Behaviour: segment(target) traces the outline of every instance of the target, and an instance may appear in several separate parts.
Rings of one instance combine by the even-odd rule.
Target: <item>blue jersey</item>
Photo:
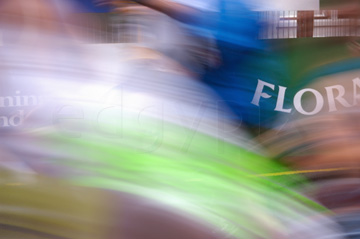
[[[220,67],[209,69],[203,76],[203,81],[219,94],[223,100],[227,103],[235,114],[235,119],[251,126],[259,126],[269,127],[275,119],[275,113],[276,97],[272,97],[261,103],[261,108],[255,105],[251,104],[256,88],[259,79],[275,85],[285,77],[284,69],[276,58],[276,56],[267,50],[265,42],[258,39],[259,32],[261,27],[258,21],[257,13],[251,10],[246,3],[240,0],[220,0],[213,5],[211,10],[201,9],[204,13],[199,16],[197,23],[192,26],[194,34],[210,34],[215,38],[217,46],[221,56],[222,63]],[[270,94],[276,94],[273,92],[266,92]]]

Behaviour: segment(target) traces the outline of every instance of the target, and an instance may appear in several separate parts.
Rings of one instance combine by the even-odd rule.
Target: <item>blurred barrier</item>
[[[323,10],[319,11],[270,11],[258,12],[259,19],[263,26],[259,34],[259,39],[282,39],[312,37],[316,38],[327,37],[339,37],[360,36],[360,22],[356,15],[343,14],[345,12],[338,10]],[[161,38],[167,27],[161,27],[154,32],[154,28],[148,28],[147,25],[152,22],[156,18],[146,17],[146,23],[142,16],[129,14],[124,15],[115,13],[85,13],[90,17],[97,20],[93,22],[83,22],[81,32],[89,39],[91,43],[137,43]]]
[[[334,10],[323,10],[319,11],[292,11],[270,12],[259,12],[259,19],[265,24],[260,35],[260,39],[284,39],[291,38],[312,37],[316,38],[321,37],[339,37],[358,36],[360,35],[359,26],[359,19],[355,17],[357,16],[344,14],[342,11]]]

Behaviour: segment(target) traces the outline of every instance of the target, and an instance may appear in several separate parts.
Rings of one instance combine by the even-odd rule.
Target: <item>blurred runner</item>
[[[251,104],[259,79],[272,84],[276,84],[285,78],[285,72],[284,68],[268,50],[264,42],[258,40],[258,37],[260,25],[257,20],[257,15],[245,1],[238,1],[232,0],[220,1],[216,0],[210,1],[184,1],[180,0],[172,1],[158,1],[154,0],[144,1],[139,0],[138,3],[149,7],[164,13],[173,18],[185,24],[191,34],[199,37],[208,38],[210,37],[214,39],[214,43],[208,54],[204,54],[202,59],[207,58],[207,64],[203,67],[203,71],[194,70],[204,82],[219,94],[224,101],[228,104],[236,116],[226,116],[252,127],[270,127],[275,117],[275,97],[261,101],[261,109],[257,105]],[[124,1],[100,1],[103,3],[109,3],[118,8],[125,6]]]

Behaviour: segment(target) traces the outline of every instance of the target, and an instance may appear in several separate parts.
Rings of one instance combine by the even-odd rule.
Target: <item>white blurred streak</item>
[[[300,10],[319,10],[320,6],[320,0],[274,0],[270,1],[262,0],[256,0],[251,2],[255,5],[255,10],[260,11],[277,11],[282,10],[286,11],[293,10],[299,11]]]

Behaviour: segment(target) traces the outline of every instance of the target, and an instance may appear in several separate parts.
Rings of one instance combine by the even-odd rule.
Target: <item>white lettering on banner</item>
[[[321,94],[317,91],[313,89],[303,89],[296,94],[294,98],[294,106],[299,113],[306,115],[314,115],[318,113],[322,110],[324,104],[324,100]],[[306,92],[310,92],[313,93],[316,99],[316,104],[315,109],[311,112],[307,112],[303,109],[301,101],[302,97]]]
[[[320,112],[324,107],[324,98],[322,94],[318,91],[314,89],[309,88],[298,91],[295,95],[293,101],[293,105],[296,110],[300,113],[304,115],[314,115]],[[351,81],[353,81],[353,91],[352,93],[353,101],[354,102],[350,103],[343,97],[347,94],[345,88],[341,85],[336,85],[325,87],[329,109],[329,112],[333,112],[338,110],[337,106],[342,106],[347,108],[352,107],[359,104],[360,96],[360,92],[357,91],[360,89],[360,78],[356,78]],[[266,90],[271,90],[274,92],[276,88],[273,84],[265,82],[259,79],[255,92],[254,96],[251,103],[257,106],[261,107],[260,102],[261,98],[268,99],[272,97],[270,94],[266,93]],[[279,87],[276,105],[274,111],[288,113],[292,113],[292,108],[284,108],[284,104],[286,95],[287,88],[283,86],[277,86]],[[312,94],[315,98],[315,108],[311,111],[306,111],[303,106],[302,99],[305,93]],[[263,89],[266,85],[269,89]]]
[[[25,108],[32,106],[36,106],[42,103],[41,101],[41,97],[40,96],[30,95],[21,95],[21,91],[16,91],[14,96],[0,96],[0,109],[3,108],[17,108],[17,110],[12,112],[4,113],[7,115],[0,115],[0,127],[17,127],[22,125],[26,116]]]
[[[255,105],[259,106],[260,99],[261,97],[265,98],[269,98],[272,96],[266,93],[263,93],[264,86],[266,86],[272,89],[273,90],[275,89],[275,85],[269,83],[263,82],[265,81],[258,80],[258,84],[256,90],[256,92],[253,99],[251,103]]]
[[[358,103],[358,99],[360,99],[360,95],[357,93],[357,89],[360,88],[360,80],[359,78],[355,78],[354,80],[353,78],[353,94],[354,96],[353,101],[353,105],[357,105]]]
[[[327,93],[329,105],[329,112],[333,112],[337,110],[336,106],[335,101],[336,100],[342,105],[346,107],[351,107],[352,105],[347,102],[343,97],[345,94],[345,89],[343,86],[339,85],[334,85],[336,86],[325,87]],[[336,89],[339,93],[335,98],[334,95],[334,91]]]
[[[285,87],[279,86],[279,93],[276,106],[275,111],[278,111],[287,113],[291,113],[292,109],[285,109],[283,108],[285,97],[285,93],[287,88]]]
[[[25,117],[25,115],[24,110],[19,110],[15,112],[16,113],[10,116],[0,116],[0,127],[10,127],[8,126],[16,127],[22,125],[24,121]]]
[[[20,91],[15,91],[16,95],[14,96],[0,96],[0,108],[9,107],[13,107],[30,106],[34,106],[39,104],[39,97],[32,95],[24,95],[22,96]]]

